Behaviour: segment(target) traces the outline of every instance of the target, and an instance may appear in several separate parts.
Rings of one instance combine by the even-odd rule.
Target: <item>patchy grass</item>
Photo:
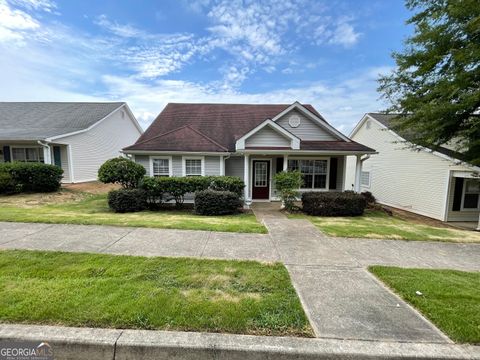
[[[368,269],[385,283],[405,300],[415,307],[453,340],[462,343],[480,344],[480,272],[466,272],[450,270],[404,269],[395,267],[373,266]],[[416,291],[420,291],[423,295],[416,295]]]
[[[0,321],[10,323],[46,324],[72,326],[220,332],[247,334],[304,336],[311,337],[313,333],[285,268],[281,263],[270,264],[248,261],[203,260],[179,258],[147,258],[141,257],[30,251],[0,251]]]
[[[193,214],[191,210],[173,211],[175,210],[149,211],[121,214],[112,212],[108,207],[106,194],[93,194],[68,191],[64,191],[53,194],[35,194],[4,196],[0,197],[0,221],[27,222],[77,224],[87,224],[160,228],[198,230],[255,233],[267,233],[266,228],[258,222],[252,213],[245,213],[227,216],[202,216]]]
[[[459,242],[480,242],[480,233],[472,231],[452,229],[445,227],[438,227],[412,222],[397,216],[389,216],[381,211],[366,211],[364,215],[359,217],[318,217],[299,214],[293,214],[288,216],[291,218],[307,218],[323,232],[330,236],[360,238],[398,239],[405,240],[434,241]]]

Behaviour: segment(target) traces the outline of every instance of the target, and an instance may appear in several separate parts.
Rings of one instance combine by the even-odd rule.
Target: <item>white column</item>
[[[225,175],[225,161],[224,156],[220,156],[220,175],[223,176]]]
[[[244,200],[245,202],[249,202],[249,184],[250,180],[249,169],[249,156],[248,154],[244,154],[244,181],[245,185],[244,194]]]
[[[361,190],[360,183],[362,167],[361,155],[357,155],[356,162],[355,181],[354,186],[354,190],[356,193],[360,193],[360,188]]]
[[[286,154],[284,155],[283,164],[283,171],[287,171],[288,167],[288,154]]]
[[[52,164],[51,150],[50,146],[46,145],[42,145],[44,158],[44,163],[47,164]]]

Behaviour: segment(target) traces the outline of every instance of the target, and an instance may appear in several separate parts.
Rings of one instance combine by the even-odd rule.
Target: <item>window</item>
[[[368,187],[370,186],[370,172],[368,171],[363,171],[361,172],[360,181],[361,185]]]
[[[188,159],[184,159],[184,172],[185,176],[202,176],[203,174],[203,162],[202,164],[203,159],[199,158],[192,158]]]
[[[18,147],[14,147],[13,149],[12,147],[12,161],[27,162],[44,162],[43,152],[43,148],[33,147],[22,148]]]
[[[298,170],[302,173],[304,182],[303,188],[308,189],[326,189],[327,187],[328,164],[328,160],[313,160],[288,160],[288,171]]]
[[[152,161],[152,175],[156,177],[168,177],[171,175],[170,166],[170,159],[168,158],[153,158]]]
[[[476,210],[480,208],[480,180],[466,180],[464,187],[463,204],[462,208],[466,210]]]

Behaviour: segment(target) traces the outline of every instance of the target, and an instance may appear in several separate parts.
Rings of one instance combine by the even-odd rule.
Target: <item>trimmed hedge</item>
[[[363,215],[367,202],[364,196],[351,192],[306,192],[302,194],[302,201],[303,211],[309,215],[320,216],[358,216]]]
[[[98,171],[98,179],[104,183],[116,183],[121,184],[122,188],[131,189],[137,188],[140,182],[146,173],[145,167],[129,159],[120,157],[107,160],[107,161],[102,164]]]
[[[141,211],[146,209],[146,195],[144,190],[138,189],[121,189],[117,190],[113,190],[108,193],[108,204],[111,209],[116,212],[121,213],[132,212],[136,212]]]
[[[0,164],[0,172],[1,176],[0,187],[0,192],[52,192],[57,191],[60,187],[63,173],[63,169],[54,165],[39,163],[32,163],[14,162],[12,163],[4,163]]]
[[[202,215],[227,215],[236,213],[243,204],[236,193],[229,191],[205,190],[195,192],[195,204],[194,208],[196,213]]]
[[[200,176],[198,177],[145,177],[140,186],[141,189],[145,190],[148,204],[152,208],[160,206],[164,201],[168,201],[174,199],[177,206],[183,204],[185,194],[192,193],[209,189],[219,191],[229,191],[234,193],[239,197],[242,195],[245,185],[241,178],[229,176]]]

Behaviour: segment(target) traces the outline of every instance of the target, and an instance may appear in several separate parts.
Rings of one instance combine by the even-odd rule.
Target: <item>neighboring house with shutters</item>
[[[362,191],[371,191],[379,202],[391,206],[423,215],[443,221],[454,222],[461,222],[474,229],[479,226],[480,206],[480,168],[462,161],[462,154],[458,152],[451,146],[445,146],[434,150],[412,144],[409,140],[411,136],[406,131],[400,134],[392,129],[392,123],[399,117],[378,113],[367,113],[360,121],[350,135],[352,139],[375,148],[379,152],[363,162],[363,167],[360,177]],[[356,162],[354,158],[348,158],[347,163],[347,183],[350,187],[353,182]]]
[[[375,153],[375,150],[351,140],[333,127],[310,105],[303,105],[297,102],[292,104],[193,104],[171,103],[167,105],[136,143],[123,149],[124,153],[143,165],[150,176],[186,176],[227,175],[240,177],[246,184],[244,198],[247,204],[251,201],[264,201],[279,200],[273,180],[274,174],[284,170],[301,170],[305,183],[301,191],[342,191],[344,187],[346,155],[360,156]]]
[[[119,156],[122,148],[132,143],[144,132],[125,102],[105,103],[48,102],[0,102],[0,162],[18,161],[23,162],[40,162],[57,165],[64,170],[63,182],[70,183],[93,181],[97,179],[97,172],[101,164],[108,159]]]

